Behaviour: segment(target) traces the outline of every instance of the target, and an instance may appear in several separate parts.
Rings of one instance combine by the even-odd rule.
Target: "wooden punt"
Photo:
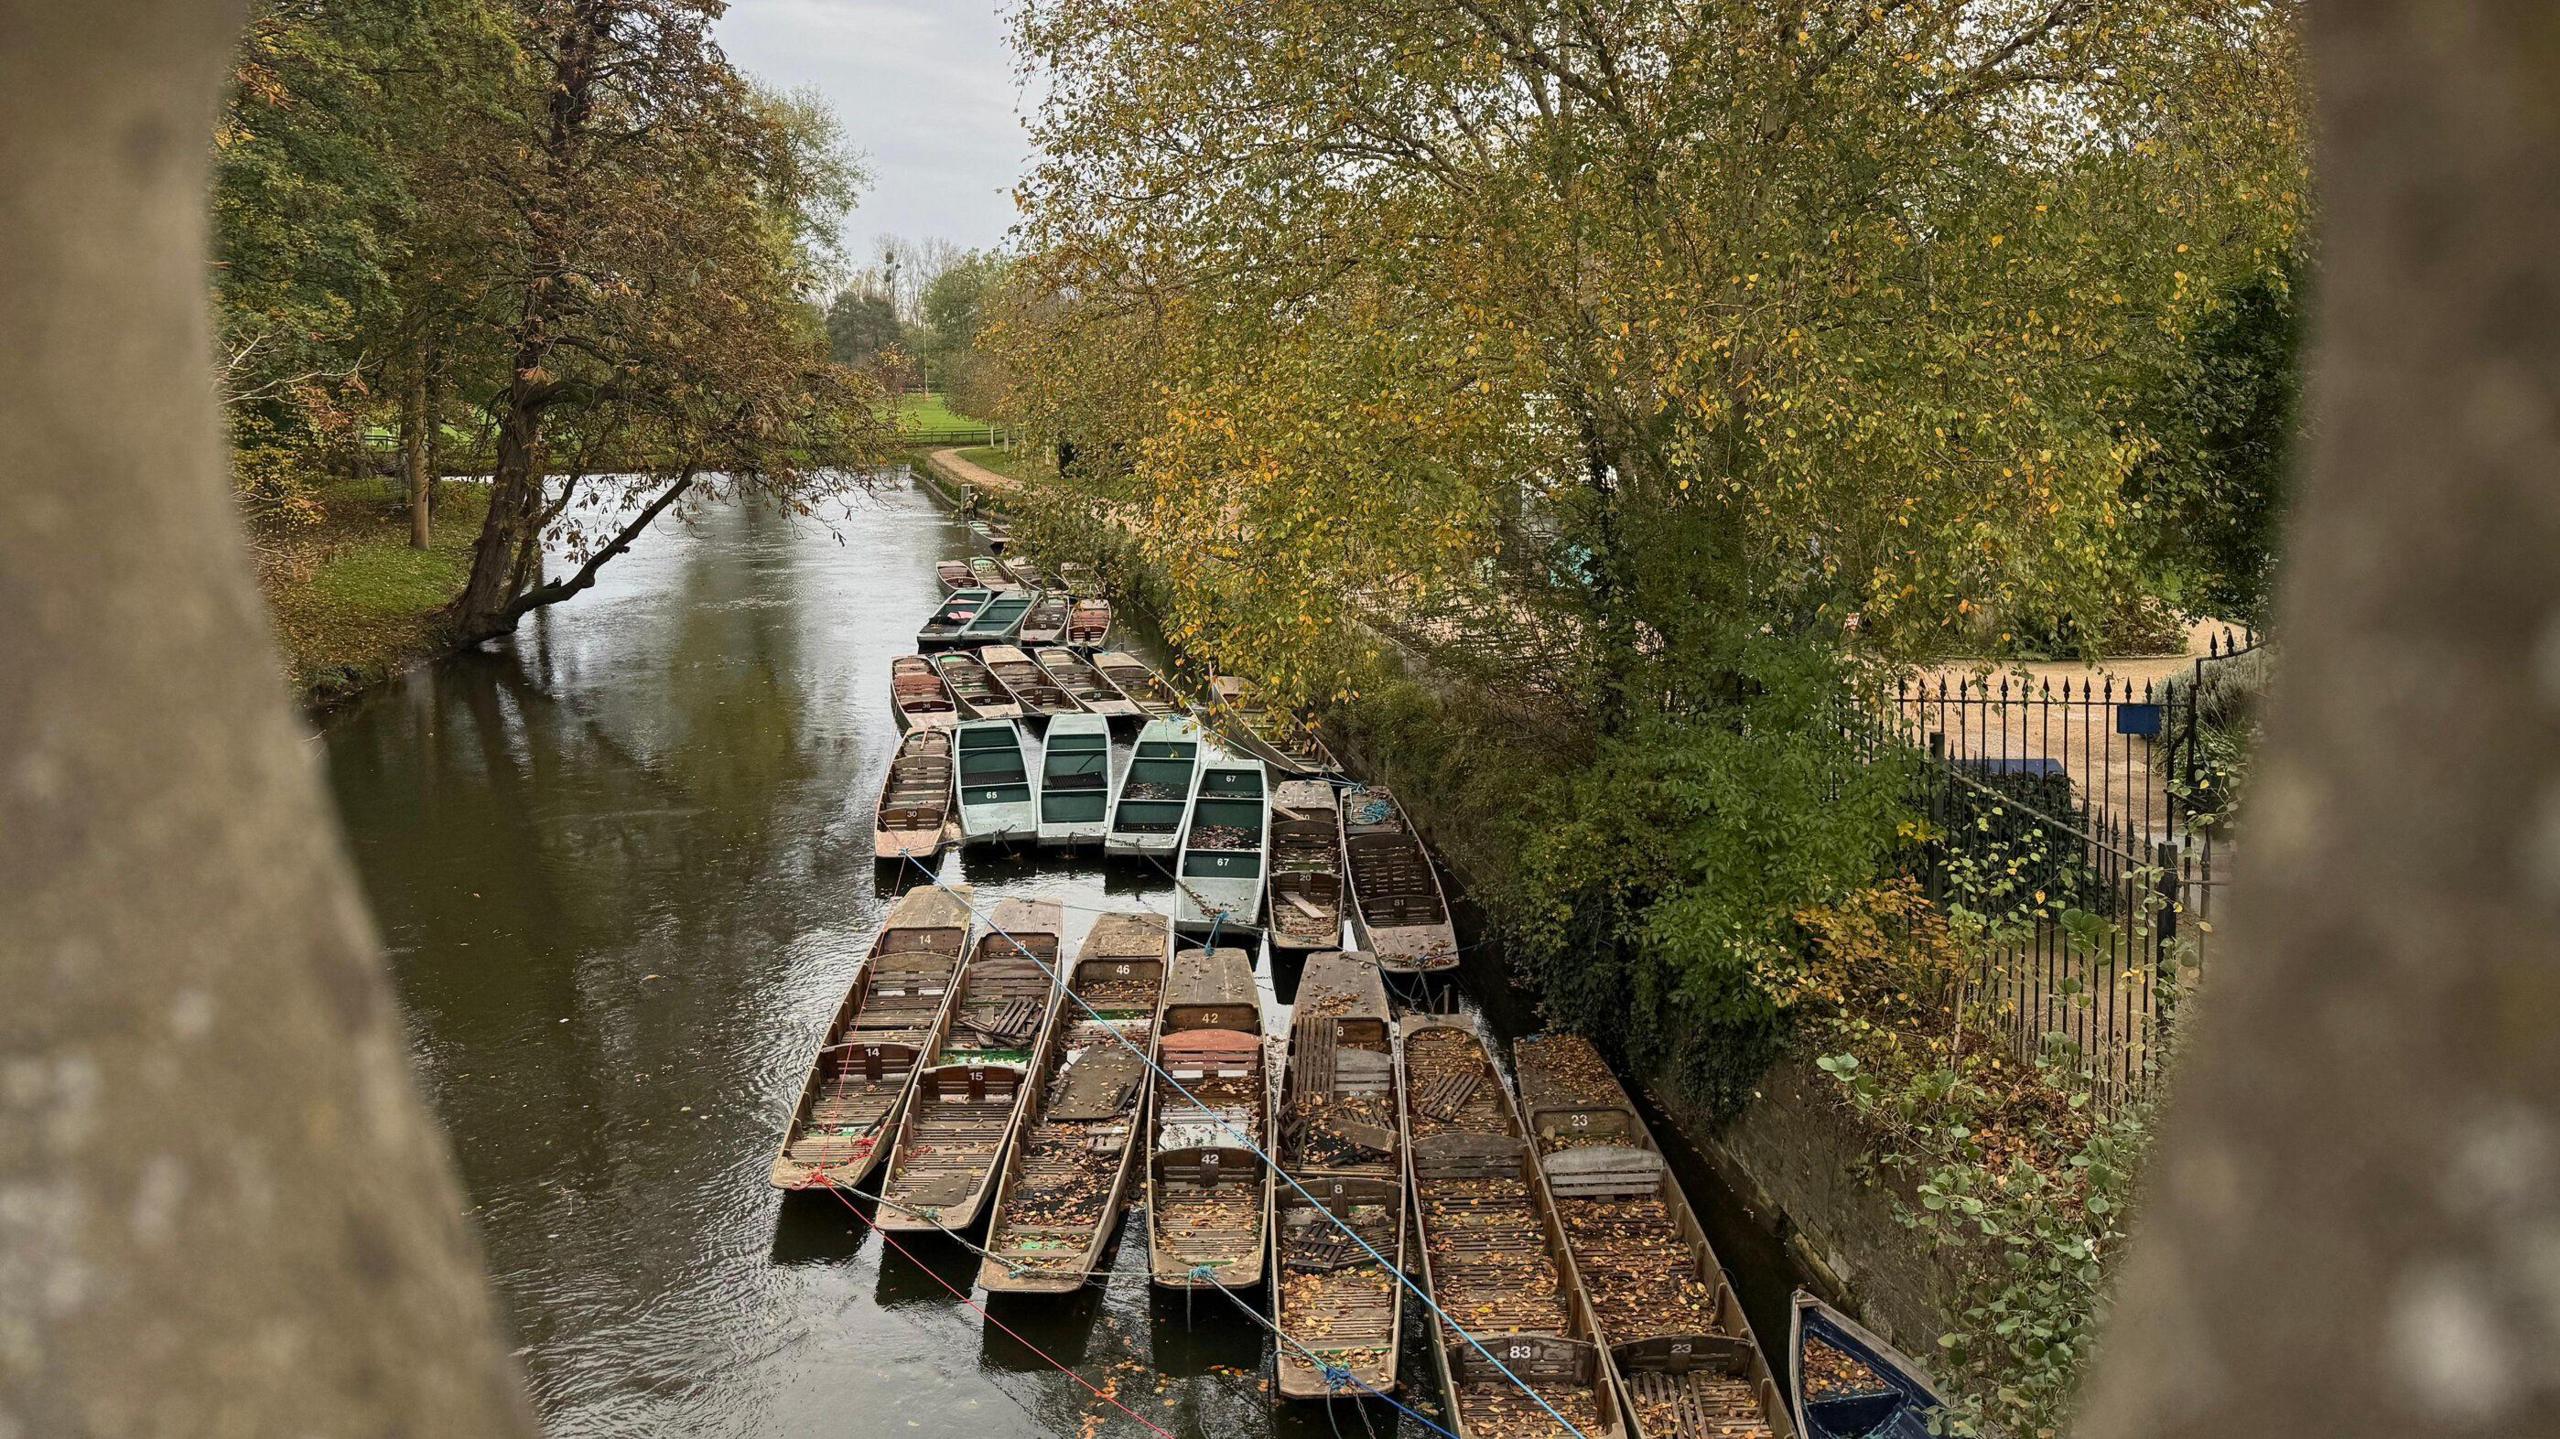
[[[1064,586],[1079,597],[1095,597],[1101,594],[1100,578],[1093,566],[1078,562],[1066,562],[1057,566],[1058,576]]]
[[[821,1037],[815,1058],[781,1141],[769,1178],[776,1189],[861,1189],[889,1151],[915,1082],[919,1059],[939,1042],[971,926],[969,886],[909,888],[890,908],[880,931]]]
[[[946,590],[969,587],[975,579],[967,560],[946,559],[936,562],[937,578]]]
[[[932,660],[922,655],[905,655],[892,660],[891,695],[898,726],[902,732],[922,728],[953,728],[961,719],[955,695]]]
[[[1027,721],[1044,722],[1055,715],[1078,713],[1082,706],[1023,650],[1010,644],[989,646],[980,652],[980,658],[987,668],[1021,703]]]
[[[1391,1013],[1381,974],[1368,956],[1335,952],[1308,959],[1294,1005],[1278,1120],[1278,1159],[1315,1200],[1275,1184],[1273,1322],[1315,1356],[1292,1344],[1278,1346],[1278,1389],[1285,1399],[1316,1399],[1395,1389],[1403,1291],[1404,1175]],[[1323,1367],[1346,1369],[1358,1384],[1336,1388],[1323,1375]],[[1342,1231],[1346,1224],[1369,1249]]]
[[[947,596],[918,633],[917,646],[921,651],[960,643],[968,625],[972,623],[993,595],[989,590],[972,587],[955,590]]]
[[[956,732],[955,783],[964,846],[1036,839],[1037,825],[1030,772],[1021,728],[1008,719],[965,722]]]
[[[1178,852],[1204,738],[1195,722],[1177,717],[1150,720],[1137,735],[1129,762],[1113,791],[1104,845],[1106,856],[1173,856]]]
[[[1143,713],[1154,719],[1184,714],[1188,708],[1179,694],[1160,674],[1138,657],[1125,651],[1102,651],[1091,660],[1095,668]]]
[[[955,651],[935,655],[933,661],[936,671],[948,685],[965,719],[1008,720],[1019,718],[1023,712],[1019,699],[987,670],[981,659],[971,653]]]
[[[976,520],[969,523],[969,531],[973,538],[993,555],[1003,555],[1011,545],[1011,533],[999,522]]]
[[[1337,797],[1333,785],[1322,780],[1296,780],[1279,783],[1274,789],[1270,836],[1271,858],[1268,886],[1269,932],[1273,948],[1293,952],[1337,949],[1341,943],[1343,885]]]
[[[1265,769],[1259,760],[1204,755],[1197,771],[1177,863],[1176,926],[1186,932],[1257,926],[1260,920],[1264,897],[1264,863],[1270,839]]]
[[[1035,651],[1035,657],[1041,668],[1086,711],[1107,718],[1141,718],[1146,712],[1126,696],[1095,667],[1069,648],[1054,646]]]
[[[1425,1290],[1443,1313],[1465,1324],[1474,1344],[1435,1314],[1432,1357],[1449,1403],[1450,1426],[1461,1439],[1499,1439],[1564,1433],[1538,1401],[1542,1399],[1589,1439],[1625,1435],[1625,1425],[1596,1337],[1596,1327],[1512,1098],[1477,1033],[1465,1023],[1418,1013],[1400,1020],[1400,1098]]]
[[[1790,1324],[1789,1367],[1795,1426],[1806,1439],[1923,1439],[1939,1431],[1933,1420],[1946,1404],[1923,1367],[1842,1312],[1801,1289],[1794,1294]]]
[[[1512,1049],[1522,1100],[1544,1175],[1635,1434],[1642,1439],[1794,1439],[1796,1429],[1756,1336],[1683,1192],[1640,1115],[1598,1051],[1581,1035],[1558,1034],[1518,1041]]]
[[[1428,853],[1394,796],[1382,786],[1352,786],[1340,795],[1341,837],[1357,946],[1377,955],[1381,967],[1395,973],[1434,973],[1454,968],[1459,962],[1458,946],[1442,886]]]
[[[891,761],[875,816],[875,855],[876,859],[929,858],[960,837],[954,798],[953,733],[948,729],[932,728],[911,731]]]
[[[1028,1105],[1030,1060],[1045,1049],[1064,992],[1053,979],[1062,961],[1063,907],[1055,901],[1009,900],[997,904],[961,973],[941,1042],[921,1072],[882,1181],[879,1226],[892,1231],[965,1230],[983,1214],[1008,1145]]]
[[[993,591],[1010,591],[1024,588],[1018,578],[999,561],[989,556],[976,556],[968,562],[975,584]]]
[[[1066,643],[1073,647],[1088,650],[1098,650],[1106,643],[1114,622],[1114,609],[1109,601],[1097,598],[1078,598],[1072,608],[1067,628]]]
[[[1214,716],[1221,727],[1241,748],[1266,762],[1283,778],[1326,778],[1341,772],[1338,761],[1308,725],[1295,716],[1269,710],[1249,683],[1234,676],[1216,676],[1211,681]]]
[[[1036,794],[1037,842],[1045,847],[1099,844],[1106,834],[1111,776],[1111,740],[1107,721],[1091,714],[1069,714],[1052,719],[1045,735]]]
[[[1071,600],[1064,592],[1042,590],[1026,615],[1018,638],[1024,647],[1054,645],[1060,643],[1066,632]]]
[[[1003,591],[992,595],[959,634],[959,642],[965,644],[1007,644],[1015,638],[1033,599],[1027,592]]]
[[[1172,948],[1170,921],[1156,914],[1106,914],[1096,918],[1067,977],[1068,996],[1029,1080],[1033,1103],[995,1193],[979,1284],[992,1293],[1067,1293],[1094,1276],[1125,1202],[1147,1124],[1148,1070]]]
[[[1244,949],[1179,950],[1173,958],[1157,1042],[1147,1193],[1152,1282],[1163,1288],[1249,1288],[1261,1281],[1273,1174],[1252,1150],[1269,1151],[1270,1076],[1251,958]]]

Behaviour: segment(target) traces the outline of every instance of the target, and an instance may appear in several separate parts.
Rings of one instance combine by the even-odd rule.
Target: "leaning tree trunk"
[[[240,6],[195,0],[0,0],[0,606],[0,1094],[0,1433],[57,1439],[316,1435],[529,1436],[532,1429],[503,1349],[445,1149],[407,1073],[406,1043],[311,750],[294,720],[246,558],[215,415],[206,306],[208,141]]]
[[[424,355],[415,356],[402,396],[401,435],[402,460],[410,522],[410,545],[419,551],[431,547],[429,436],[433,421],[428,392],[428,367]]]
[[[2312,17],[2326,219],[2312,383],[2312,460],[2279,605],[2287,651],[2246,831],[2232,946],[2216,967],[2150,1173],[2151,1192],[2078,1434],[2087,1439],[2316,1434],[2336,1439],[2560,1432],[2560,377],[2560,30],[2550,0],[2323,0]]]

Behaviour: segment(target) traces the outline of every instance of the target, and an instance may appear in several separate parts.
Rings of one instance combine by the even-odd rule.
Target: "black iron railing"
[[[2138,1087],[2155,1067],[2180,991],[2194,984],[2212,948],[2215,904],[2237,857],[2229,832],[2245,770],[2248,731],[2265,656],[2255,636],[2227,631],[2194,661],[2123,666],[2125,672],[2070,676],[1933,674],[1906,679],[1893,699],[1888,737],[1920,752],[1914,802],[1927,824],[1910,862],[1934,900],[1979,928],[1985,951],[1973,997],[2023,1059],[2065,1057],[2084,1066],[2104,1097],[2119,1097]]]

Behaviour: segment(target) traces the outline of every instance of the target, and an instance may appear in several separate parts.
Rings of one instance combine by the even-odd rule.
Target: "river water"
[[[829,1196],[772,1191],[766,1170],[818,1036],[903,877],[874,867],[869,814],[896,739],[886,674],[940,594],[932,561],[968,552],[966,530],[925,491],[896,480],[813,521],[754,506],[715,508],[690,527],[665,519],[576,602],[534,615],[511,645],[417,671],[335,720],[323,735],[331,779],[388,948],[421,1079],[448,1133],[538,1412],[553,1435],[1009,1436],[1146,1433],[1048,1362],[1052,1358],[1177,1435],[1430,1433],[1382,1407],[1272,1406],[1268,1336],[1217,1297],[1169,1300],[1150,1293],[1142,1241],[1120,1243],[1111,1280],[1067,1299],[997,1302],[983,1319],[937,1283],[969,1291],[977,1260],[952,1241],[903,1238],[897,1254]],[[1067,953],[1101,908],[1171,908],[1163,873],[1082,861],[1005,859],[945,856],[942,873],[977,884],[979,901],[1037,895],[1069,905]],[[1692,1158],[1674,1156],[1761,1329],[1782,1336],[1788,1273],[1779,1247]],[[1478,947],[1461,1000],[1505,1036],[1532,1021]],[[1438,1411],[1417,1305],[1408,1303],[1404,1397]],[[1274,1027],[1296,979],[1263,965]]]

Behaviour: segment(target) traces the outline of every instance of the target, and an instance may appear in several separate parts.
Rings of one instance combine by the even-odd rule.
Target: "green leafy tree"
[[[2299,438],[2304,266],[2295,261],[2273,274],[2254,276],[2228,294],[2226,302],[2195,331],[2185,367],[2171,377],[2161,403],[2145,422],[2160,447],[2136,472],[2130,491],[2164,585],[2193,608],[2229,619],[2265,622],[2289,489],[2286,479]]]
[[[883,354],[905,344],[905,331],[889,295],[877,290],[850,286],[837,294],[824,315],[829,354],[840,364],[856,367],[868,366]]]

